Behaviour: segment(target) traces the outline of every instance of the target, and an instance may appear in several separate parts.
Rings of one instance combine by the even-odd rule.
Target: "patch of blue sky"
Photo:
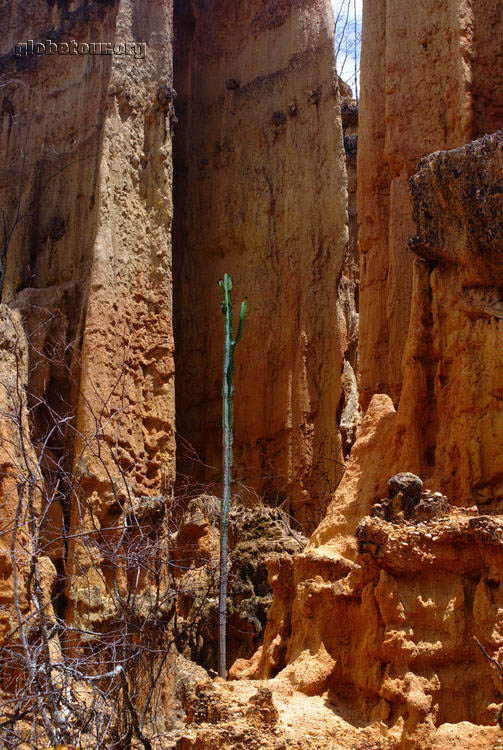
[[[335,43],[338,50],[337,59],[337,69],[340,76],[352,89],[357,91],[359,82],[359,67],[362,12],[362,0],[332,0],[334,19],[339,19],[338,28],[335,37]]]

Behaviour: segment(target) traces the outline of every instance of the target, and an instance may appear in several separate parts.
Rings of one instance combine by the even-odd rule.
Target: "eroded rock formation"
[[[67,472],[74,459],[81,492],[105,525],[108,507],[116,502],[110,483],[126,478],[133,497],[159,494],[174,478],[174,441],[170,268],[171,176],[171,137],[167,113],[157,100],[159,86],[173,80],[170,44],[172,18],[168,4],[151,1],[139,8],[134,2],[87,3],[64,9],[45,2],[36,3],[28,20],[24,3],[11,2],[8,27],[2,38],[2,139],[5,158],[2,168],[2,200],[7,241],[2,299],[22,312],[32,353],[27,386],[34,406],[32,439],[40,443],[48,438],[54,454],[54,467],[63,455]],[[146,41],[148,52],[144,60],[131,55],[50,55],[13,57],[14,45],[30,37],[86,42],[106,38],[115,43]],[[73,421],[64,441],[50,438],[50,410]],[[69,496],[64,499],[72,529],[82,529],[83,518]],[[91,443],[102,432],[106,460],[100,462]]]
[[[501,692],[501,674],[480,652],[475,637],[489,653],[501,659],[500,547],[502,543],[500,465],[494,449],[502,433],[496,381],[502,342],[500,287],[503,207],[501,189],[503,134],[499,132],[457,150],[436,153],[423,160],[411,181],[418,232],[410,245],[423,259],[416,262],[414,292],[402,397],[397,413],[388,395],[373,396],[345,474],[324,519],[303,554],[291,560],[277,558],[270,563],[270,579],[275,595],[262,648],[250,662],[235,665],[235,676],[292,678],[297,689],[349,702],[365,719],[388,724],[388,741],[400,748],[430,748],[447,736],[482,748],[499,736],[476,726],[496,724]],[[385,480],[399,467],[420,469],[430,488],[449,492],[449,502],[442,492],[422,489],[422,482],[411,474],[401,474],[390,482],[389,499],[381,501],[386,493]],[[433,474],[424,455],[410,449],[424,444],[430,433],[435,454]],[[433,365],[436,399],[428,391],[424,364]],[[417,279],[433,279],[428,293]]]
[[[206,468],[220,467],[220,387],[222,321],[218,281],[226,271],[233,275],[236,297],[248,296],[250,313],[236,359],[235,455],[240,479],[276,503],[288,497],[293,514],[312,530],[341,474],[342,453],[337,424],[344,353],[348,346],[344,313],[337,297],[337,286],[342,273],[347,243],[346,182],[333,44],[331,7],[327,0],[279,3],[270,1],[254,3],[220,0],[205,4],[179,2],[175,14],[178,38],[176,83],[179,118],[175,151],[177,226],[174,237],[177,344],[177,428],[180,438],[180,466],[185,473],[198,471],[197,463],[184,461],[188,442]]]
[[[262,505],[246,508],[236,501],[229,515],[229,548],[230,562],[228,592],[227,638],[227,658],[229,667],[239,658],[249,658],[261,644],[268,611],[272,600],[272,593],[267,581],[267,560],[273,553],[291,556],[306,547],[307,539],[291,527],[291,520],[283,510]],[[172,547],[172,552],[179,589],[178,608],[178,628],[183,633],[177,644],[179,649],[195,662],[216,673],[217,665],[218,622],[217,617],[220,501],[218,497],[202,496],[191,501],[184,515]]]
[[[397,406],[404,377],[403,360],[414,292],[412,275],[413,257],[407,249],[408,238],[415,233],[408,182],[420,159],[433,151],[461,146],[482,135],[496,131],[503,123],[502,49],[503,22],[499,0],[450,0],[446,2],[438,0],[410,3],[406,0],[365,0],[361,68],[361,95],[358,168],[361,265],[360,326],[360,388],[362,404],[366,409],[374,393],[388,393]]]
[[[0,673],[0,695],[9,702],[32,664],[31,687],[42,673],[68,701],[93,702],[88,672],[108,670],[123,701],[113,729],[117,746],[143,745],[142,726],[161,745],[183,750],[221,748],[423,750],[496,748],[501,738],[503,559],[501,435],[503,175],[501,9],[499,0],[365,1],[361,108],[336,77],[329,0],[175,1],[175,77],[172,62],[173,12],[171,2],[124,0],[24,4],[13,0],[8,5],[0,62],[2,248],[0,324],[0,503],[0,639],[9,656]],[[218,540],[217,507],[201,509],[170,492],[175,479],[173,325],[176,330],[179,469],[195,482],[216,482],[220,464],[221,299],[217,281],[226,272],[233,274],[236,295],[249,297],[250,315],[236,362],[236,465],[238,469],[229,609],[233,682],[212,681],[199,667],[174,656],[175,646],[211,668],[215,635],[214,589]],[[31,39],[146,43],[146,55],[14,55],[15,44]],[[42,700],[58,731],[45,733],[53,745],[81,725],[78,710],[58,711]],[[288,512],[313,533],[308,545],[289,528]],[[251,492],[280,508],[250,507]],[[172,135],[176,129],[175,188],[172,200]],[[175,211],[174,271],[171,276],[171,222]],[[25,721],[16,740],[30,742],[30,723]],[[274,598],[265,584],[264,558],[270,554],[269,582]],[[73,669],[73,694],[60,686]],[[116,664],[128,664],[128,677],[120,682]],[[363,325],[357,326],[360,276]],[[106,702],[99,715],[117,717]]]
[[[25,351],[20,345],[17,362],[5,359],[15,369],[2,380],[3,437],[10,463],[2,462],[2,517],[5,521],[0,541],[12,563],[1,570],[11,638],[21,638],[11,588],[34,587],[19,616],[27,619],[36,603],[37,576],[30,565],[46,570],[42,594],[54,600],[60,636],[68,626],[91,631],[106,630],[114,613],[114,571],[124,566],[111,559],[113,545],[107,535],[113,527],[118,535],[147,497],[162,497],[174,480],[174,404],[171,269],[172,172],[170,111],[157,94],[172,83],[172,8],[170,2],[122,0],[59,3],[41,1],[29,4],[13,1],[3,5],[0,82],[2,164],[0,190],[3,243],[1,266],[2,298],[12,318],[24,328]],[[13,383],[27,397],[20,452],[8,451],[8,432],[14,426],[12,404],[6,395]],[[29,41],[61,43],[63,54],[30,54]],[[88,54],[91,42],[115,44],[114,54]],[[125,43],[143,45],[146,52],[125,53]],[[4,352],[15,345],[2,328]],[[68,53],[72,42],[83,46],[84,52]],[[32,512],[29,505],[33,487],[38,498]],[[18,544],[20,553],[13,573],[12,559]],[[21,502],[22,528],[14,511]],[[2,687],[13,682],[4,669]],[[75,634],[72,648],[81,647]],[[53,628],[55,613],[47,612]],[[22,544],[25,531],[31,540]]]

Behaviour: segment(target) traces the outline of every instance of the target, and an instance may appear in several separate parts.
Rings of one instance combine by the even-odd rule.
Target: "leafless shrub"
[[[181,595],[180,563],[173,554],[180,516],[174,494],[165,486],[157,496],[136,496],[129,474],[135,468],[124,464],[117,435],[121,416],[124,368],[111,393],[100,395],[96,388],[92,401],[78,389],[76,355],[73,345],[61,341],[49,342],[35,327],[26,340],[18,314],[3,305],[4,320],[11,334],[0,346],[8,349],[14,367],[0,371],[0,477],[2,512],[0,528],[0,570],[5,581],[0,598],[0,748],[41,748],[62,743],[89,748],[153,748],[162,729],[155,721],[162,695],[162,682],[175,647],[198,618],[197,610],[179,625],[176,602]],[[58,368],[73,387],[53,398],[37,386],[43,369]],[[89,499],[89,465],[98,466],[104,479],[97,489],[103,508]],[[86,412],[91,430],[84,433],[77,425],[76,404]],[[54,322],[55,312],[36,311],[46,331]],[[119,408],[110,409],[110,403],[119,393]]]

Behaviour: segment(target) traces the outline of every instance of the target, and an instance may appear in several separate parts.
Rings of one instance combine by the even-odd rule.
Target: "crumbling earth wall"
[[[256,3],[215,0],[207,4],[179,2],[175,10],[178,124],[175,151],[175,281],[177,360],[177,422],[181,473],[196,475],[202,463],[201,477],[213,482],[219,471],[221,436],[220,398],[222,321],[218,281],[226,271],[233,276],[236,307],[244,296],[248,297],[249,315],[235,362],[235,464],[239,479],[274,503],[288,501],[292,513],[310,530],[319,522],[329,496],[340,479],[343,458],[337,420],[344,401],[341,386],[343,356],[350,342],[342,303],[336,298],[348,241],[346,179],[330,3],[325,0],[275,2],[264,0]],[[192,450],[200,461],[190,461]]]

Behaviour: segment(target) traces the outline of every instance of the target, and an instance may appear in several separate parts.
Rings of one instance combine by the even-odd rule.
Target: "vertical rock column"
[[[361,311],[360,328],[361,350],[360,364],[362,405],[366,408],[374,393],[385,392],[398,402],[402,383],[402,357],[409,323],[413,257],[407,247],[408,238],[414,233],[411,202],[408,191],[408,181],[420,158],[436,150],[456,147],[472,139],[474,131],[472,60],[475,49],[473,11],[467,0],[430,1],[410,4],[404,0],[368,0],[364,4],[364,20],[361,69],[361,100],[359,134],[358,181],[361,263]]]
[[[250,313],[235,364],[235,462],[238,478],[274,502],[291,499],[294,514],[309,527],[318,519],[340,475],[341,448],[337,422],[343,354],[346,347],[345,320],[336,298],[347,239],[346,182],[334,57],[332,12],[328,0],[278,3],[213,0],[205,5],[179,2],[175,9],[177,73],[175,83],[179,121],[175,144],[175,285],[177,372],[177,428],[180,438],[179,469],[195,477],[198,464],[187,460],[191,446],[205,466],[199,478],[216,479],[220,470],[220,394],[222,330],[218,281],[226,271],[233,276],[236,296],[248,296]]]
[[[411,324],[404,356],[404,384],[397,420],[396,448],[398,465],[412,467],[428,481],[431,487],[444,491],[454,504],[464,506],[478,505],[481,512],[501,512],[503,505],[503,460],[500,449],[503,427],[501,373],[503,369],[503,295],[502,291],[503,197],[500,180],[503,173],[503,130],[451,151],[435,153],[422,160],[411,181],[418,232],[411,245],[418,257],[414,266],[414,290]]]
[[[100,647],[97,659],[83,662],[85,668],[100,670],[99,659],[114,658],[130,644],[121,597],[129,583],[137,599],[149,597],[147,565],[167,573],[158,556],[153,565],[146,555],[162,537],[161,517],[174,475],[174,398],[171,269],[172,171],[172,3],[161,0],[121,0],[62,3],[30,3],[8,2],[0,71],[0,138],[3,156],[0,174],[0,213],[8,239],[2,260],[3,304],[0,311],[0,344],[9,366],[1,388],[2,436],[13,443],[11,383],[24,395],[22,432],[33,467],[43,454],[37,487],[36,512],[44,519],[39,554],[45,596],[51,598],[60,620],[58,644],[71,656],[97,648],[91,633],[100,632],[111,648]],[[2,474],[0,503],[7,523],[14,524],[17,488],[26,482],[26,462],[16,447]],[[26,39],[57,41],[63,50],[82,45],[83,52],[15,57],[15,45]],[[8,552],[0,551],[4,604],[11,607],[0,623],[0,630],[15,622],[12,603],[16,583]],[[139,700],[149,695],[148,670],[141,661],[134,678]],[[144,536],[139,558],[130,559],[135,535],[140,527]],[[111,54],[88,54],[90,43],[108,43]],[[157,517],[154,530],[139,513],[145,508]],[[166,717],[169,713],[170,690],[161,690]],[[3,533],[0,542],[5,549],[11,537]],[[164,643],[156,631],[156,646]],[[150,668],[156,660],[149,651]]]
[[[360,400],[365,408],[374,393],[387,393],[398,408],[394,456],[395,471],[407,470],[420,474],[428,485],[445,491],[453,505],[494,504],[501,496],[500,468],[493,449],[495,420],[494,347],[498,318],[483,317],[499,300],[499,287],[490,261],[488,239],[480,240],[465,218],[476,204],[492,238],[501,235],[497,217],[498,188],[484,166],[487,143],[467,152],[474,162],[471,170],[466,154],[449,174],[450,157],[435,162],[437,171],[422,221],[438,222],[439,232],[427,240],[438,249],[426,256],[418,245],[408,245],[415,232],[409,180],[420,160],[432,152],[459,147],[502,126],[502,50],[503,18],[500,5],[492,0],[410,3],[388,0],[365,3],[362,72],[362,91],[358,157],[358,190],[361,260],[360,329]],[[445,225],[449,227],[455,252],[447,246]],[[420,182],[414,178],[414,196]],[[449,175],[450,184],[442,177],[442,171]],[[479,244],[477,261],[472,253]],[[461,232],[466,220],[466,235]]]
[[[114,56],[110,79],[99,176],[100,207],[89,277],[86,317],[82,337],[80,389],[77,418],[79,436],[74,449],[75,475],[79,481],[79,493],[87,502],[73,503],[71,528],[75,530],[89,522],[86,508],[90,508],[93,521],[103,528],[115,526],[119,514],[133,512],[149,498],[162,499],[174,479],[174,399],[170,229],[172,210],[171,156],[172,12],[170,5],[153,0],[147,3],[121,2],[114,34],[117,41],[133,39],[146,42],[146,60]],[[98,620],[107,613],[107,597],[103,595],[98,610],[88,590],[95,584],[100,592],[106,584],[106,560],[99,571],[93,549],[84,550],[77,540],[75,556],[70,545],[69,564],[74,567],[69,595],[71,619],[87,617]]]
[[[37,450],[44,444],[53,477],[62,490],[53,505],[69,533],[68,550],[61,543],[61,526],[52,529],[59,542],[50,552],[60,572],[66,567],[68,607],[65,614],[78,625],[100,620],[106,608],[105,585],[97,557],[82,543],[88,530],[111,526],[146,496],[160,497],[174,479],[174,399],[171,278],[172,169],[171,165],[172,5],[161,0],[73,3],[71,9],[39,1],[27,14],[24,4],[11,0],[2,46],[1,137],[5,156],[2,167],[2,215],[9,237],[3,280],[3,301],[21,312],[29,347],[28,379],[31,437]],[[58,54],[15,57],[15,45],[25,39],[54,39],[61,45],[103,42],[113,45],[113,54]],[[90,579],[98,592],[96,608],[88,598]],[[54,419],[67,419],[55,430]]]

